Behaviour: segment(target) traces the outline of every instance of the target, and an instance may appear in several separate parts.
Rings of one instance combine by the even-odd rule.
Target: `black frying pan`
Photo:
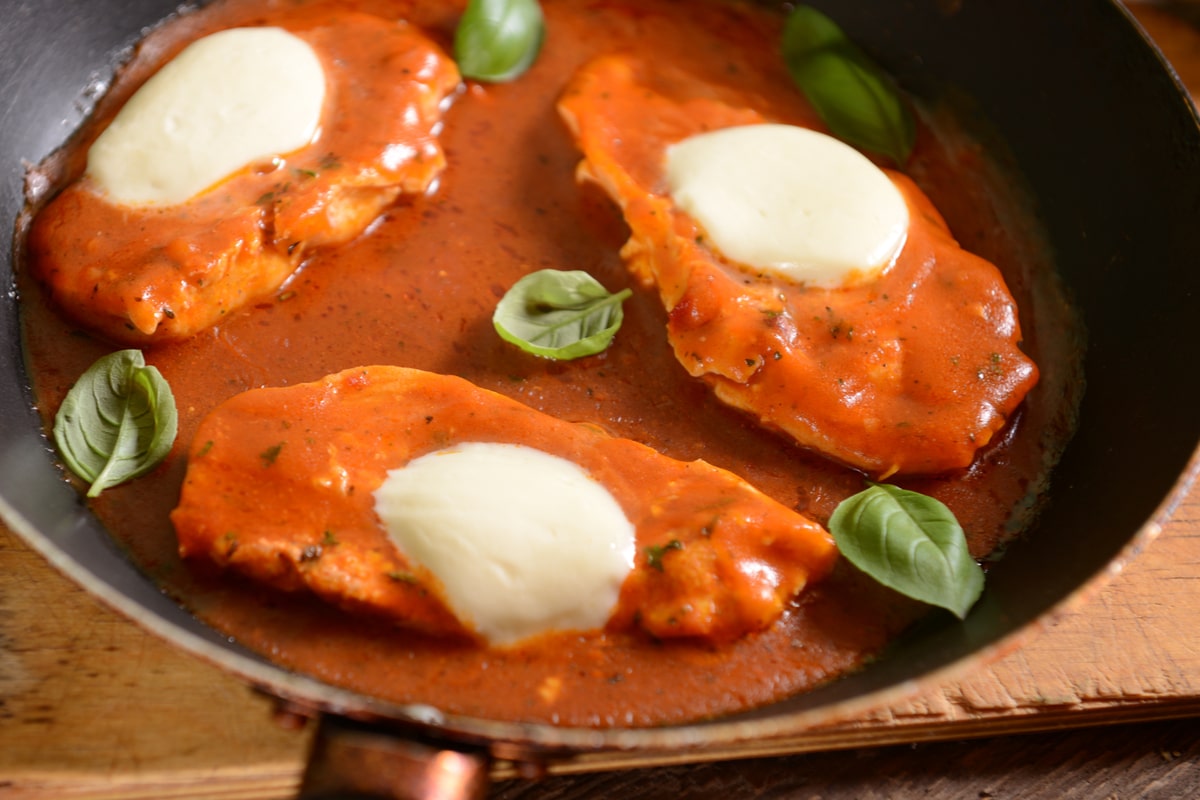
[[[1116,558],[1134,552],[1183,492],[1200,432],[1200,341],[1195,327],[1200,315],[1200,129],[1187,95],[1120,5],[1102,0],[983,2],[979,0],[843,0],[819,4],[918,96],[950,88],[968,95],[1006,145],[1035,199],[1058,265],[1087,327],[1086,387],[1077,434],[1054,475],[1050,500],[1034,530],[991,570],[985,595],[965,623],[923,625],[868,668],[826,687],[761,709],[706,723],[644,730],[585,730],[447,716],[432,708],[393,706],[284,672],[211,631],[165,597],[124,559],[58,471],[32,404],[22,360],[11,258],[6,256],[0,325],[0,512],[15,531],[86,588],[179,646],[307,709],[386,725],[534,760],[543,754],[598,748],[681,748],[797,732],[835,714],[882,701],[890,692],[981,653],[1044,616]],[[174,9],[175,0],[19,0],[0,17],[0,217],[9,226],[22,206],[24,165],[41,159],[62,142],[88,109],[89,99],[142,30]]]

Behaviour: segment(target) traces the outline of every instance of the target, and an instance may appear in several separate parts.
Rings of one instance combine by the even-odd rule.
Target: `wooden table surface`
[[[1133,562],[1017,650],[987,667],[943,682],[910,698],[801,737],[760,743],[756,748],[704,753],[713,762],[672,764],[661,755],[617,761],[612,755],[560,764],[559,773],[536,782],[506,779],[502,764],[493,793],[498,798],[851,798],[1150,798],[1200,797],[1200,490],[1193,489],[1155,540]],[[280,799],[293,796],[312,733],[277,725],[272,704],[230,677],[171,648],[105,608],[57,573],[7,530],[0,526],[0,798],[197,798]],[[1188,84],[1200,88],[1200,33],[1161,6],[1137,4],[1135,12]]]

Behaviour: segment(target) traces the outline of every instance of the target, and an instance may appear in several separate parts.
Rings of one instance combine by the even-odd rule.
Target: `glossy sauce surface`
[[[459,714],[582,725],[643,725],[675,722],[742,710],[810,687],[861,664],[922,611],[838,564],[829,578],[788,607],[778,625],[728,645],[658,641],[617,633],[551,637],[527,647],[500,651],[423,638],[298,597],[183,565],[168,515],[178,501],[188,448],[200,419],[218,403],[246,389],[311,381],[356,365],[391,364],[460,376],[562,419],[592,423],[682,460],[702,459],[735,473],[778,501],[824,522],[839,500],[862,488],[863,475],[807,452],[718,401],[679,365],[664,337],[667,317],[656,295],[629,276],[617,253],[629,234],[617,210],[597,189],[575,183],[578,154],[554,107],[573,71],[595,55],[622,50],[672,62],[702,76],[745,82],[763,92],[792,91],[776,54],[780,17],[753,5],[663,0],[546,0],[546,45],[534,69],[512,84],[468,86],[449,111],[440,137],[449,165],[432,193],[393,206],[366,234],[345,245],[312,251],[299,273],[274,296],[185,341],[148,348],[145,355],[171,382],[180,411],[180,436],[167,463],[146,477],[104,493],[92,506],[114,535],[153,579],[211,624],[286,667],[397,702],[420,702]],[[1048,470],[1069,431],[1079,377],[1071,318],[1019,192],[1002,180],[981,147],[960,133],[953,118],[936,108],[928,111],[908,173],[931,197],[960,243],[1000,266],[1021,310],[1024,348],[1043,369],[1043,378],[1012,421],[965,471],[896,482],[946,501],[963,523],[976,556],[985,556],[1024,525],[1046,485]],[[536,359],[501,341],[492,330],[491,311],[508,286],[530,271],[547,267],[588,270],[611,290],[633,287],[623,327],[611,349],[600,355],[562,364]],[[116,348],[67,323],[27,274],[20,274],[24,334],[40,410],[49,420],[74,379],[99,356]],[[201,33],[234,25],[267,23],[294,4],[231,0],[192,14],[158,31],[97,113],[101,121],[163,54]],[[461,8],[458,4],[313,0],[314,13],[339,14],[350,8],[409,19],[447,49]],[[77,154],[59,162],[68,175],[79,167]]]

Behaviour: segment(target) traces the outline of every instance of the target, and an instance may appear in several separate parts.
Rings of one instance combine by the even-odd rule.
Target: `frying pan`
[[[478,751],[476,766],[490,753],[532,762],[554,754],[617,748],[681,749],[796,733],[830,718],[882,702],[932,676],[995,653],[1018,632],[1037,625],[1117,559],[1129,558],[1152,536],[1193,478],[1200,427],[1200,349],[1195,331],[1200,285],[1196,254],[1200,222],[1200,128],[1187,94],[1123,8],[1105,0],[1012,0],[988,3],[971,0],[840,0],[818,4],[917,96],[950,90],[970,98],[1004,146],[1034,199],[1057,265],[1087,330],[1084,395],[1075,436],[1054,473],[1048,502],[1030,534],[1012,545],[990,572],[985,595],[963,624],[939,617],[906,635],[875,663],[828,686],[758,709],[711,721],[662,728],[597,730],[508,723],[449,715],[429,707],[392,705],[284,671],[209,629],[157,590],[120,552],[59,472],[35,411],[23,364],[11,254],[6,254],[0,315],[0,512],[13,530],[86,589],[171,642],[297,707],[332,721],[316,760],[367,759],[350,730],[359,722]],[[22,208],[24,168],[56,149],[85,115],[91,100],[143,30],[175,9],[175,0],[19,0],[0,19],[0,218],[9,226]],[[463,791],[477,791],[480,784],[463,781]]]

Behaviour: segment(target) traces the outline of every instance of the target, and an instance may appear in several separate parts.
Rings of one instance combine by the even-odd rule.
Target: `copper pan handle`
[[[299,800],[347,800],[354,797],[363,800],[475,800],[486,796],[489,786],[489,758],[486,752],[452,748],[446,745],[419,740],[336,717],[324,716],[320,722],[300,789]]]

